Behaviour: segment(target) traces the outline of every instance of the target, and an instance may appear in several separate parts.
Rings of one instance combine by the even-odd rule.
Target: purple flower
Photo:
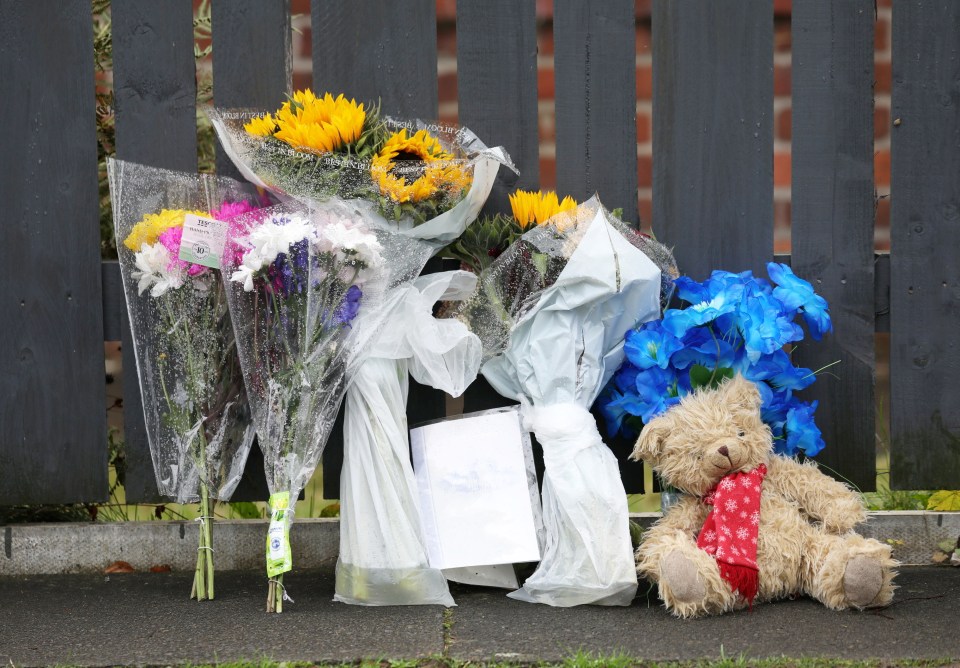
[[[335,317],[342,324],[346,326],[356,317],[360,308],[360,303],[362,296],[362,291],[357,285],[351,285],[346,293],[343,301],[337,311]]]

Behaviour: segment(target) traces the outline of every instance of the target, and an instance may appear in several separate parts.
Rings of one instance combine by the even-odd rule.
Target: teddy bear
[[[636,553],[637,573],[658,584],[659,594],[670,613],[683,618],[715,614],[804,593],[834,610],[887,606],[892,601],[896,563],[891,557],[891,547],[856,534],[852,529],[867,518],[861,497],[845,485],[821,473],[813,462],[805,463],[774,453],[771,431],[761,418],[761,395],[753,383],[737,374],[714,389],[699,389],[644,425],[631,457],[648,462],[664,483],[682,491],[681,499],[645,533]]]

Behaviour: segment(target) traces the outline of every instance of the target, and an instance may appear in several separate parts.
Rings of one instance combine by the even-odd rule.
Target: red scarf
[[[733,473],[726,476],[704,497],[703,502],[713,507],[697,539],[697,546],[716,558],[722,576],[751,606],[758,590],[758,569],[756,561],[762,481],[768,469],[762,464],[751,471]]]

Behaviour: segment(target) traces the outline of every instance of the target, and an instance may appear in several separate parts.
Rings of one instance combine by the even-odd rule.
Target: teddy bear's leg
[[[879,607],[888,605],[892,599],[895,587],[892,583],[897,563],[891,557],[891,547],[851,532],[842,536],[823,534],[816,534],[806,552],[805,575],[805,591],[831,609]]]
[[[657,541],[646,541],[638,550],[638,571],[658,583],[659,594],[669,611],[678,617],[693,617],[723,612],[739,607],[739,598],[722,578],[715,559],[683,535],[659,536]]]

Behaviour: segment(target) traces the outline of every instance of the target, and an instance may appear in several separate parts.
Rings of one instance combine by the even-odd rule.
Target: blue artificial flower
[[[637,402],[636,413],[631,413],[639,416],[645,424],[665,411],[671,406],[679,402],[679,398],[677,389],[678,377],[670,368],[665,370],[655,366],[638,373],[635,384]]]
[[[825,446],[820,429],[815,425],[814,414],[819,402],[815,401],[810,404],[799,402],[788,411],[785,430],[786,434],[785,453],[792,456],[801,450],[808,456],[812,457],[819,453]]]
[[[816,377],[810,369],[794,366],[788,354],[781,348],[769,354],[761,356],[756,362],[750,363],[745,356],[741,356],[736,366],[737,370],[746,378],[755,382],[759,381],[768,383],[775,388],[785,388],[791,390],[800,390],[806,388],[815,381]]]
[[[672,355],[670,362],[675,369],[685,369],[694,364],[699,364],[711,369],[722,368],[732,368],[736,357],[736,349],[728,340],[712,334],[710,326],[704,326],[688,331],[682,342],[683,347]]]
[[[823,334],[832,331],[832,325],[826,300],[815,293],[810,283],[796,276],[787,265],[770,262],[767,266],[768,273],[772,279],[778,286],[774,291],[774,296],[781,301],[789,312],[791,319],[797,310],[802,310],[803,317],[812,336],[816,340],[821,340]]]
[[[613,381],[618,390],[625,393],[635,391],[636,385],[636,378],[640,371],[637,367],[632,364],[629,360],[625,360],[619,369],[614,373]]]
[[[747,356],[751,363],[755,363],[761,355],[771,353],[788,343],[801,340],[803,336],[803,330],[789,318],[784,315],[779,301],[768,295],[761,293],[745,296],[738,309],[738,327],[744,339]]]
[[[728,292],[720,292],[709,300],[690,305],[682,309],[670,309],[665,312],[662,321],[663,328],[678,338],[682,338],[691,328],[703,325],[714,320],[723,315],[735,311],[737,307],[739,296],[733,291]]]
[[[624,351],[628,360],[639,369],[644,370],[656,365],[663,370],[669,365],[671,356],[684,346],[678,339],[663,329],[659,320],[646,323],[638,330],[628,331],[625,338]]]

